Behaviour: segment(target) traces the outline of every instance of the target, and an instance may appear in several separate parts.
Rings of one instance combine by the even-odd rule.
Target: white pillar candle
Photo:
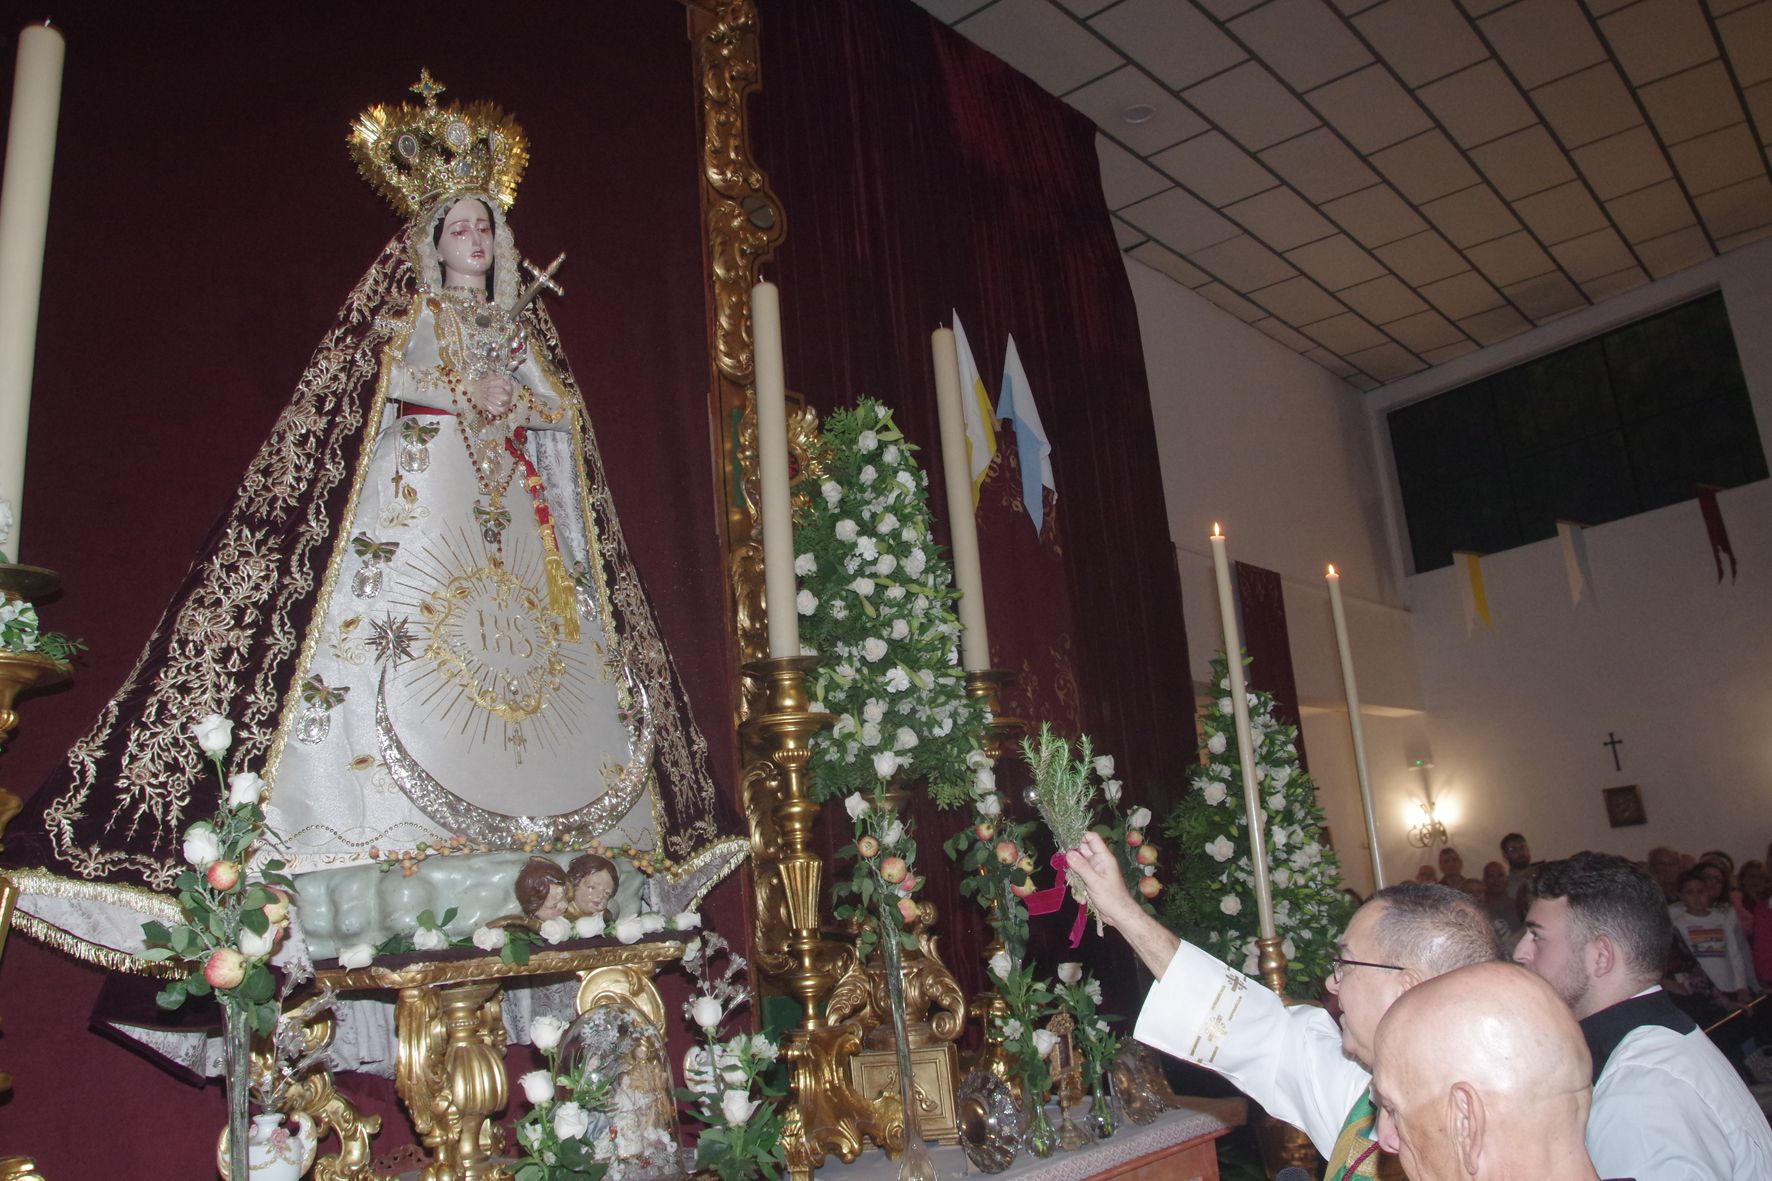
[[[786,392],[778,288],[770,282],[759,282],[752,290],[752,325],[754,344],[755,407],[757,420],[769,654],[772,659],[800,655],[792,513],[789,482]]]
[[[1265,822],[1256,770],[1256,755],[1252,735],[1238,624],[1226,550],[1226,538],[1215,522],[1211,542],[1220,604],[1229,683],[1228,693],[1233,703],[1233,716],[1238,743],[1245,804],[1249,820],[1252,868],[1260,934],[1265,939],[1275,935],[1265,838]]]
[[[1364,815],[1375,889],[1382,889],[1386,884],[1381,858],[1372,800],[1358,694],[1340,586],[1340,576],[1334,565],[1329,564],[1326,579],[1343,678],[1357,778]]]
[[[7,550],[16,561],[22,525],[22,494],[41,279],[65,45],[60,32],[45,25],[31,25],[20,32],[3,180],[0,184],[0,496],[12,504],[15,524]]]
[[[962,629],[962,665],[968,673],[991,668],[971,475],[961,400],[960,373],[954,332],[940,327],[931,333],[945,486],[955,580],[960,594],[958,614]]]

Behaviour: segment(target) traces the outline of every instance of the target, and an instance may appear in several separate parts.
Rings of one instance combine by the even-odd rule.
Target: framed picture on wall
[[[1602,789],[1609,825],[1615,828],[1646,824],[1647,819],[1639,787],[1634,785]]]

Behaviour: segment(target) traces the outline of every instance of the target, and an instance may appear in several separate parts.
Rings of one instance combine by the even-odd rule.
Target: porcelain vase
[[[280,1113],[270,1112],[253,1116],[247,1140],[249,1181],[299,1181],[314,1164],[318,1140],[313,1122],[307,1114],[297,1114],[290,1123]],[[217,1164],[223,1178],[233,1181],[228,1159],[228,1137],[225,1129],[218,1144]]]

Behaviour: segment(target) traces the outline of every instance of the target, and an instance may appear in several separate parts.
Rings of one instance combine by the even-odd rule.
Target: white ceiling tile
[[[1253,326],[1287,347],[1302,354],[1317,346],[1309,339],[1278,318],[1270,317],[1255,322]]]
[[[1531,319],[1541,323],[1588,305],[1588,300],[1562,272],[1552,271],[1503,288],[1503,292],[1516,307]]]
[[[1384,325],[1385,332],[1416,353],[1424,355],[1429,351],[1467,342],[1461,330],[1436,311],[1428,310]]]
[[[1099,134],[1095,141],[1103,188],[1110,210],[1119,208],[1150,196],[1173,183],[1128,150]]]
[[[1455,246],[1466,247],[1510,233],[1519,228],[1519,223],[1508,207],[1485,185],[1475,185],[1465,190],[1422,205],[1420,210]]]
[[[1388,342],[1375,348],[1346,355],[1346,359],[1376,380],[1386,382],[1426,369],[1427,365],[1403,346],[1394,342]]]
[[[1671,179],[1613,199],[1606,203],[1609,214],[1630,242],[1639,243],[1658,238],[1695,224],[1697,219],[1679,184]]]
[[[1723,239],[1719,240],[1718,247],[1719,252],[1725,252],[1772,237],[1772,224],[1766,224]]]
[[[1607,55],[1578,0],[1521,0],[1477,22],[1521,86],[1530,88],[1606,60]]]
[[[1058,0],[1062,5],[1074,15],[1081,17],[1087,17],[1117,1],[1115,0]]]
[[[1472,149],[1470,155],[1504,199],[1512,200],[1577,178],[1566,154],[1542,125],[1536,125]]]
[[[1640,189],[1671,177],[1672,171],[1655,137],[1646,124],[1638,126],[1575,149],[1571,153],[1597,196],[1603,200]]]
[[[1707,0],[1706,6],[1713,16],[1720,17],[1744,7],[1761,2],[1761,0]]]
[[[1198,266],[1240,291],[1248,292],[1291,277],[1296,273],[1292,266],[1262,243],[1246,235],[1240,235],[1221,243],[1191,252],[1189,256]]]
[[[1375,249],[1374,253],[1400,278],[1418,288],[1427,283],[1448,277],[1468,269],[1467,261],[1435,231],[1427,230]]]
[[[1370,160],[1405,198],[1418,205],[1463,189],[1479,182],[1480,178],[1464,157],[1437,128],[1373,154]]]
[[[1173,188],[1119,211],[1119,216],[1176,251],[1185,254],[1238,235],[1239,231],[1236,226],[1193,196],[1178,188]]]
[[[1262,289],[1251,294],[1251,298],[1260,303],[1283,320],[1295,326],[1315,323],[1346,312],[1346,308],[1309,279],[1301,276]]]
[[[1407,85],[1417,87],[1471,65],[1487,56],[1486,50],[1462,12],[1449,0],[1390,0],[1357,16],[1352,21]]]
[[[1419,96],[1457,142],[1467,148],[1493,140],[1536,123],[1538,119],[1518,89],[1492,58],[1418,90]]]
[[[1386,186],[1380,185],[1325,203],[1321,208],[1355,239],[1371,249],[1425,230],[1427,226],[1416,211]]]
[[[1302,133],[1317,125],[1317,118],[1261,65],[1250,61],[1183,92],[1183,97],[1203,114],[1233,136],[1246,148],[1255,151]]]
[[[1752,118],[1763,144],[1772,144],[1772,82],[1764,82],[1748,88],[1744,91]]]
[[[1566,146],[1572,147],[1591,142],[1641,123],[1642,119],[1629,91],[1612,65],[1605,63],[1532,90],[1532,97],[1553,129]]]
[[[1551,245],[1550,249],[1565,271],[1578,282],[1585,284],[1628,267],[1635,267],[1635,258],[1614,229],[1607,227],[1571,240]]]
[[[1698,0],[1640,0],[1629,6],[1600,18],[1598,23],[1626,76],[1639,86],[1717,57],[1718,49]]]
[[[1333,374],[1350,381],[1357,375],[1363,377],[1357,370],[1338,355],[1320,346],[1307,351],[1304,355]]]
[[[1504,287],[1556,269],[1556,264],[1531,234],[1522,231],[1468,248],[1465,253],[1491,282]]]
[[[1219,131],[1209,131],[1152,157],[1151,162],[1211,205],[1222,206],[1276,186],[1280,182],[1252,156]]]
[[[1416,101],[1383,66],[1376,65],[1312,91],[1306,97],[1323,117],[1346,137],[1357,151],[1370,153],[1418,134],[1433,126],[1431,119]]]
[[[1203,13],[1185,0],[1126,0],[1091,18],[1088,25],[1115,44],[1127,56],[1139,62],[1166,85],[1177,90],[1223,70],[1248,56]]]
[[[1266,1],[1264,0],[1195,0],[1204,9],[1222,20],[1227,20]]]
[[[1580,182],[1572,182],[1548,191],[1523,198],[1513,203],[1513,208],[1540,239],[1547,244],[1558,243],[1590,233],[1605,226],[1607,219],[1586,188]]]
[[[1267,317],[1267,313],[1236,292],[1221,283],[1210,283],[1195,289],[1196,293],[1248,324]]]
[[[1321,0],[1273,0],[1258,9],[1230,22],[1230,29],[1262,60],[1296,90],[1304,91],[1334,79],[1373,61],[1372,56],[1337,13]]]
[[[1226,207],[1223,211],[1272,248],[1284,251],[1334,234],[1334,227],[1309,204],[1287,188],[1275,188]]]
[[[1520,334],[1533,326],[1512,307],[1504,305],[1460,319],[1458,323],[1465,332],[1481,344],[1487,346]]]
[[[1046,0],[1000,0],[996,3],[955,24],[955,28],[973,42],[990,51],[1052,93],[1063,94],[1122,65],[1124,59],[1065,12]]]
[[[1350,312],[1301,327],[1304,334],[1316,340],[1328,350],[1343,355],[1382,345],[1387,339],[1384,334],[1361,318]]]
[[[1393,276],[1387,275],[1337,291],[1337,297],[1374,324],[1383,325],[1427,310],[1427,305],[1406,286]]]
[[[1335,7],[1345,15],[1351,16],[1368,9],[1383,1],[1381,0],[1334,0]]]
[[[1189,288],[1199,287],[1212,281],[1211,277],[1160,243],[1149,241],[1128,251],[1128,255]]]
[[[1379,388],[1380,383],[1366,375],[1357,373],[1345,379],[1347,383],[1363,393]]]
[[[1381,178],[1329,128],[1322,127],[1259,152],[1261,160],[1286,180],[1307,199],[1320,203],[1378,183]],[[1772,101],[1772,86],[1768,86],[1768,98]]]
[[[1698,137],[1669,149],[1679,173],[1694,197],[1741,182],[1755,176],[1765,176],[1763,159],[1750,129],[1743,123]]]
[[[1714,61],[1641,88],[1639,93],[1662,140],[1671,145],[1740,121],[1743,117],[1741,102],[1722,61]]]
[[[1763,2],[1733,12],[1717,21],[1717,26],[1740,84],[1745,88],[1772,79],[1772,5]]]
[[[1481,346],[1468,339],[1463,339],[1458,342],[1441,348],[1429,350],[1421,353],[1423,359],[1436,366],[1475,351]]]
[[[1762,174],[1739,183],[1693,198],[1706,226],[1714,238],[1720,239],[1741,234],[1772,221],[1772,181]]]
[[[944,22],[951,23],[983,7],[993,0],[914,0],[917,4]]]
[[[1645,285],[1649,281],[1640,268],[1633,266],[1627,269],[1583,283],[1583,290],[1596,303]]]
[[[1331,291],[1375,278],[1386,272],[1383,266],[1345,235],[1337,235],[1287,251],[1285,256],[1291,263]]]
[[[1111,220],[1117,244],[1123,251],[1146,241],[1148,236],[1141,231],[1113,216]]]
[[[1654,277],[1660,278],[1713,258],[1713,250],[1703,230],[1695,225],[1636,245],[1636,251]]]
[[[1136,153],[1146,156],[1204,132],[1208,125],[1176,97],[1135,67],[1127,66],[1065,96],[1066,103],[1087,115],[1108,135]],[[1121,114],[1132,107],[1148,107],[1153,113],[1149,119],[1136,124],[1128,124]]]
[[[1504,299],[1492,285],[1475,271],[1471,270],[1419,287],[1418,292],[1451,318],[1459,321],[1504,304]]]

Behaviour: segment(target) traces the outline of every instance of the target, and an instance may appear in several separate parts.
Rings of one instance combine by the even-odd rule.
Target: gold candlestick
[[[1001,716],[1000,691],[1015,680],[1017,674],[1011,670],[999,669],[970,670],[966,675],[965,687],[967,696],[983,703],[989,715],[981,740],[985,753],[995,761],[1000,761],[1006,753],[1012,753],[1014,743],[1026,732],[1026,724],[1023,720]]]
[[[1003,900],[993,897],[985,908],[993,936],[981,953],[987,965],[985,976],[988,985],[972,1001],[972,1011],[979,1014],[984,1024],[985,1044],[975,1065],[984,1067],[1006,1081],[1015,1081],[1015,1066],[1003,1047],[1001,1033],[1002,1021],[1007,1015],[1006,1004],[996,990],[988,965],[993,956],[1008,950],[997,930],[996,917]],[[1015,745],[1026,730],[1025,721],[1001,715],[1001,693],[1017,676],[1012,670],[983,668],[966,674],[966,694],[983,704],[988,714],[981,740],[984,751],[995,763],[1014,753]]]

